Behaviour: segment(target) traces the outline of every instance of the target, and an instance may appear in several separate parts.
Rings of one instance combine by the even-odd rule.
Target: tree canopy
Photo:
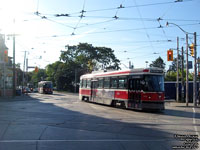
[[[104,47],[95,47],[91,44],[85,43],[79,43],[78,45],[68,46],[67,44],[66,49],[66,50],[61,52],[60,59],[60,60],[48,65],[47,65],[45,70],[41,69],[40,68],[38,72],[35,72],[29,73],[31,77],[30,78],[30,82],[35,83],[37,83],[42,80],[47,80],[52,81],[54,85],[58,90],[62,90],[73,91],[75,86],[79,83],[80,77],[81,75],[86,73],[90,73],[94,70],[109,69],[120,69],[119,65],[120,61],[115,57],[114,52],[115,51],[110,48]]]
[[[168,71],[172,71],[176,72],[177,70],[177,58],[174,58],[170,66],[169,67]],[[179,68],[182,68],[182,62],[181,64],[182,58],[182,57],[183,56],[179,55]]]
[[[90,72],[94,70],[105,69],[109,68],[110,69],[114,69],[118,70],[120,61],[115,57],[114,52],[115,51],[110,48],[104,47],[95,47],[91,45],[93,44],[83,43],[79,43],[79,45],[70,46],[66,46],[67,50],[62,52],[61,57],[60,55],[60,60],[66,63],[75,65],[77,67],[85,69],[88,72]]]
[[[155,61],[152,61],[151,65],[150,63],[150,67],[156,67],[160,68],[165,69],[165,65],[166,65],[161,57],[159,56]]]

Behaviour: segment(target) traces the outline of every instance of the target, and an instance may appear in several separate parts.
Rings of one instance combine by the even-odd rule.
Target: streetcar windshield
[[[144,80],[143,85],[144,83],[143,88],[144,86],[143,90],[145,91],[154,92],[163,92],[164,90],[164,77],[160,75],[146,75],[145,77],[144,75]]]
[[[52,84],[50,83],[45,83],[44,86],[44,88],[53,88]]]

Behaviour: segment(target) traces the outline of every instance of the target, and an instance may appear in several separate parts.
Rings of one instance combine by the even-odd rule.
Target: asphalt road
[[[107,106],[84,102],[83,102],[78,99],[78,95],[61,93],[56,93],[52,95],[46,95],[35,93],[33,93],[28,96],[21,96],[14,99],[8,99],[0,100],[0,150],[82,150],[166,150],[180,148],[184,146],[191,146],[198,143],[197,139],[199,134],[200,108],[186,107],[182,104],[178,103],[166,103],[166,109],[163,113],[155,112],[144,112],[114,108]]]

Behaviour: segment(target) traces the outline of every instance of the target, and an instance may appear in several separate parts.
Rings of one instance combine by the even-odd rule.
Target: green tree
[[[119,65],[120,61],[115,57],[114,52],[115,51],[110,48],[102,47],[95,47],[91,45],[93,44],[83,43],[79,43],[79,45],[75,46],[66,46],[67,50],[68,51],[63,51],[60,57],[60,60],[66,63],[69,63],[81,68],[85,69],[87,72],[91,72],[93,70],[105,69],[110,68],[115,69],[119,69]]]
[[[29,73],[31,79],[32,80],[28,81],[34,84],[34,86],[36,86],[39,84],[37,83],[43,80],[46,80],[47,76],[46,71],[45,69],[39,69],[38,72],[36,72],[34,71]]]
[[[23,72],[20,68],[20,64],[18,64],[20,63],[16,64],[16,70],[17,82],[17,86],[23,85],[22,84],[22,80]]]
[[[176,72],[177,70],[177,58],[174,58],[170,66],[169,67],[168,71],[172,71]],[[182,68],[182,57],[183,56],[179,55],[179,68]]]
[[[177,72],[173,71],[169,71],[169,69],[165,75],[165,81],[176,81],[177,76]],[[192,81],[193,80],[193,76],[192,73],[189,73],[188,76],[189,81]],[[179,80],[181,81],[182,72],[179,70]],[[186,81],[186,70],[184,70],[184,81]]]
[[[76,79],[76,83],[79,83],[80,77],[83,74],[92,72],[94,70],[105,69],[109,68],[110,69],[119,69],[119,63],[120,61],[116,58],[114,54],[114,50],[104,47],[95,47],[90,44],[86,43],[79,43],[78,45],[70,46],[66,46],[67,51],[62,51],[60,58],[60,61],[54,62],[56,63],[51,64],[46,67],[47,79],[53,81],[54,86],[56,86],[58,90],[65,90],[72,91],[74,90],[75,82],[75,77]]]
[[[152,61],[151,65],[150,63],[150,67],[156,67],[160,68],[165,69],[165,65],[166,65],[161,57],[159,56],[155,61]]]
[[[55,63],[47,65],[46,68],[47,79],[48,81],[52,81],[54,86],[56,86],[56,80],[55,75],[60,72],[58,72],[59,65],[62,65],[63,63],[59,61],[56,61]]]

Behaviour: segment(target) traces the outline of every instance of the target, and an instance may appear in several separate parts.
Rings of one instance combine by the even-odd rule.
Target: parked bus
[[[51,81],[42,81],[38,83],[38,91],[39,93],[48,94],[53,94],[53,85]]]
[[[133,69],[116,71],[106,72],[99,72],[83,75],[80,78],[80,85],[79,96],[80,100],[93,102],[98,103],[115,106],[119,106],[132,109],[140,109],[138,110],[147,109],[153,109],[164,110],[164,77],[163,70],[158,68],[145,68],[143,69]]]

